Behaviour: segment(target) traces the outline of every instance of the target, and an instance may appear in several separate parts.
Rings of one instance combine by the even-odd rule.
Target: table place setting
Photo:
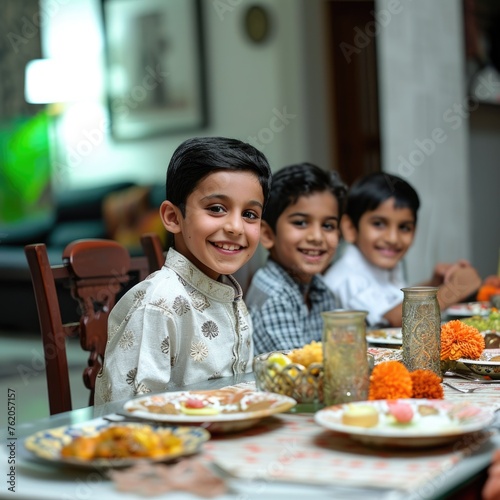
[[[401,346],[368,346],[364,311],[336,311],[323,313],[324,327],[322,340],[288,351],[259,354],[254,359],[254,373],[226,385],[213,381],[158,394],[146,394],[120,403],[121,407],[103,415],[96,406],[94,417],[79,423],[43,427],[25,437],[22,457],[22,498],[52,498],[39,493],[36,485],[51,478],[61,489],[91,473],[99,473],[100,483],[92,486],[97,494],[116,499],[124,492],[141,497],[189,493],[205,497],[235,498],[236,493],[263,487],[268,498],[277,498],[274,491],[328,497],[341,491],[343,496],[362,497],[361,491],[373,498],[402,499],[419,492],[442,491],[439,485],[458,485],[464,476],[473,476],[469,463],[479,453],[481,468],[485,467],[494,444],[500,440],[500,380],[497,376],[496,350],[486,348],[484,335],[475,327],[457,319],[441,324],[433,288],[405,289],[402,329],[389,335],[401,337]],[[476,373],[469,363],[488,366],[489,373]],[[48,421],[60,422],[62,417],[53,416]]]

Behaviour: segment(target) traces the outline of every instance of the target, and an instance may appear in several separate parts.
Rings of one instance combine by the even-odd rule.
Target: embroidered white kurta
[[[164,267],[127,292],[115,306],[110,314],[108,324],[108,339],[103,368],[96,379],[95,404],[130,398],[143,393],[166,391],[172,387],[181,386],[219,377],[252,371],[253,348],[251,320],[242,297],[241,287],[232,276],[222,276],[223,282],[212,280],[174,249],[169,249]]]

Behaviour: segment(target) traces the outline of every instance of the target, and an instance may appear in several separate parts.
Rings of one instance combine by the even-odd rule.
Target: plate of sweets
[[[202,425],[211,432],[232,432],[245,429],[255,424],[266,417],[287,411],[296,405],[296,401],[284,395],[234,387],[227,387],[222,389],[212,390],[188,391],[169,392],[153,395],[147,395],[128,401],[124,406],[125,412],[132,416],[154,421],[181,424],[195,424]]]
[[[401,327],[395,327],[393,328],[386,328],[370,330],[366,331],[366,338],[369,343],[374,344],[392,346],[402,346],[402,331]]]
[[[428,447],[448,444],[467,434],[485,429],[489,426],[494,418],[494,414],[489,409],[477,407],[467,402],[456,402],[434,399],[398,399],[396,400],[374,400],[335,405],[323,409],[315,414],[315,421],[324,428],[348,434],[353,439],[368,445],[402,447]]]
[[[89,468],[109,468],[126,467],[142,461],[161,462],[169,462],[181,457],[197,453],[203,443],[210,439],[210,433],[203,428],[183,426],[162,427],[164,426],[133,423],[112,424],[106,421],[81,425],[71,425],[40,431],[26,438],[24,447],[38,458],[61,465]]]
[[[463,303],[455,304],[451,306],[446,309],[446,313],[448,316],[457,317],[484,316],[488,316],[491,311],[491,304],[488,302],[469,302],[467,303]]]

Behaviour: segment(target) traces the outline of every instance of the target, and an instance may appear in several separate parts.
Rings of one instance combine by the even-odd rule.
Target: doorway
[[[331,68],[330,75],[331,103],[333,155],[334,165],[344,181],[350,186],[356,179],[369,173],[381,170],[381,157],[378,94],[377,73],[377,57],[374,14],[375,0],[330,0],[325,3],[327,28],[327,58]]]

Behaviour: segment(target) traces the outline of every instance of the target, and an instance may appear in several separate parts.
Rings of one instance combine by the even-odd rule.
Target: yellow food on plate
[[[180,410],[183,414],[196,416],[200,415],[205,415],[205,416],[218,414],[220,411],[218,408],[212,407],[193,408],[187,407],[181,404],[180,409]]]
[[[342,424],[347,425],[367,428],[377,426],[379,419],[378,411],[371,405],[349,405],[342,415]]]
[[[61,449],[61,457],[66,458],[75,458],[83,460],[129,458],[153,458],[177,453],[182,451],[183,443],[181,439],[173,434],[169,429],[154,429],[148,426],[113,426],[105,429],[94,436],[78,436],[73,439]]]
[[[323,358],[322,343],[320,342],[312,341],[311,343],[306,345],[299,349],[295,349],[288,354],[288,356],[291,360],[293,364],[294,363],[300,364],[306,367],[313,363],[323,363]]]

